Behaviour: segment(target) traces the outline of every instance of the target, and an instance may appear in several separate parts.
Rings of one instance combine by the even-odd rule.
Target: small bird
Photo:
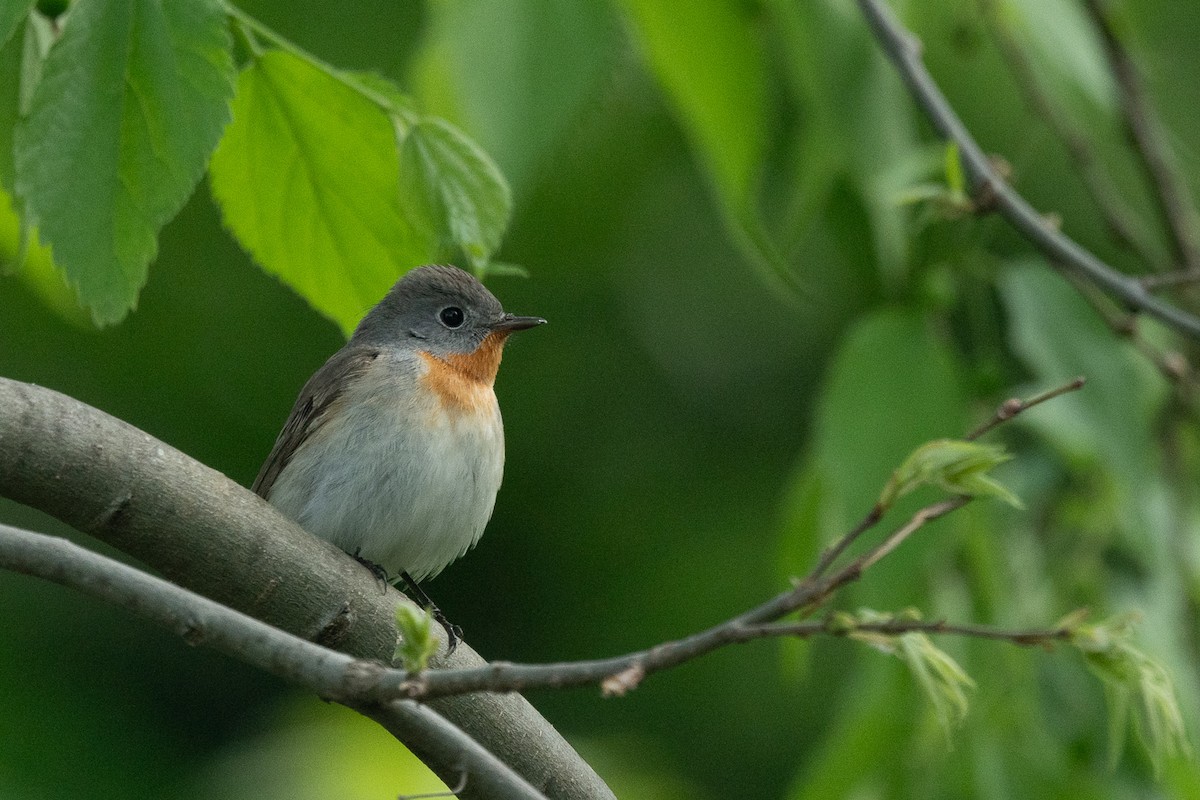
[[[450,266],[423,266],[408,272],[360,322],[348,343],[325,363],[305,385],[251,489],[301,526],[389,576],[404,577],[419,604],[432,605],[417,582],[434,576],[477,543],[492,513],[504,468],[503,423],[493,387],[505,342],[511,333],[545,324],[544,318],[507,314],[493,294],[468,273]],[[459,632],[433,605],[434,613],[447,629],[452,650]]]

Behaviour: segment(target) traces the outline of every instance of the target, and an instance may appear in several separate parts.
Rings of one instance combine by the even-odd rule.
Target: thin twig
[[[974,440],[1030,408],[1066,393],[1080,389],[1085,384],[1085,378],[1080,376],[1062,385],[1027,400],[1012,398],[1000,405],[991,419],[963,437],[968,440]],[[866,516],[852,529],[826,548],[820,556],[816,565],[809,575],[809,579],[819,578],[836,560],[851,545],[866,531],[878,523],[885,512],[884,507],[877,502]]]
[[[1140,281],[1145,288],[1152,291],[1163,288],[1172,288],[1192,284],[1200,283],[1200,267],[1166,273],[1141,276]]]
[[[1110,16],[1099,0],[1084,0],[1084,6],[1098,30],[1110,68],[1115,79],[1125,122],[1130,138],[1153,189],[1153,194],[1170,238],[1173,258],[1180,269],[1200,269],[1200,233],[1196,209],[1183,176],[1174,164],[1162,125],[1150,104],[1138,69],[1119,39]]]
[[[1164,350],[1151,342],[1141,333],[1137,316],[1114,307],[1112,300],[1097,290],[1094,286],[1076,278],[1071,278],[1080,294],[1112,332],[1135,348],[1176,390],[1176,396],[1183,406],[1192,411],[1197,405],[1197,387],[1190,364],[1181,352]]]
[[[972,624],[950,623],[942,621],[903,620],[897,619],[880,622],[855,621],[847,626],[832,618],[795,622],[771,623],[744,628],[741,633],[745,640],[782,637],[809,638],[819,635],[850,636],[857,632],[874,633],[899,636],[908,633],[922,633],[1006,641],[1022,646],[1041,646],[1068,639],[1073,634],[1069,628],[1036,629],[1008,629]]]
[[[911,93],[941,137],[957,142],[964,169],[976,194],[994,197],[994,207],[1022,234],[1049,257],[1052,264],[1059,264],[1081,275],[1134,310],[1143,311],[1188,336],[1200,341],[1200,318],[1152,295],[1134,278],[1117,271],[1051,225],[999,176],[990,161],[953,110],[921,61],[919,41],[898,22],[893,13],[878,0],[857,0],[871,29],[896,67]]]
[[[992,418],[964,436],[968,440],[976,440],[999,425],[1035,406],[1070,392],[1081,389],[1086,384],[1086,377],[1079,376],[1064,384],[1025,400],[1014,398],[1007,400],[998,407]]]
[[[955,497],[922,508],[882,542],[830,576],[822,579],[810,577],[796,583],[793,588],[738,616],[693,635],[644,650],[617,657],[565,663],[529,665],[498,662],[476,669],[430,671],[411,678],[395,672],[381,676],[377,691],[380,697],[403,696],[422,699],[474,691],[521,691],[533,688],[554,688],[589,685],[617,678],[612,690],[627,691],[647,675],[681,664],[725,646],[743,641],[745,628],[776,621],[790,613],[815,610],[841,588],[859,579],[866,570],[925,525],[965,505],[971,498]]]
[[[983,16],[1001,55],[1027,103],[1034,113],[1043,120],[1062,144],[1081,175],[1084,186],[1116,240],[1135,253],[1148,264],[1154,265],[1157,260],[1141,232],[1142,227],[1134,211],[1123,201],[1121,192],[1103,168],[1090,142],[1073,124],[1046,92],[1029,57],[1000,10],[1001,0],[977,0]]]
[[[822,553],[816,565],[810,574],[810,579],[820,577],[837,558],[863,533],[878,523],[886,510],[877,502],[868,514],[851,530],[825,549]]]

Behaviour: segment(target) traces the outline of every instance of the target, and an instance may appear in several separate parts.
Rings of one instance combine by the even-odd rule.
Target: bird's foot
[[[458,644],[462,640],[463,632],[461,627],[450,622],[440,609],[429,596],[407,572],[402,572],[400,577],[406,584],[409,590],[409,594],[416,603],[427,610],[444,629],[447,635],[447,655],[452,655]]]
[[[381,593],[386,594],[388,588],[391,584],[391,580],[383,567],[377,563],[365,558],[360,555],[360,551],[356,549],[352,556],[358,562],[368,569],[372,574],[381,584]]]

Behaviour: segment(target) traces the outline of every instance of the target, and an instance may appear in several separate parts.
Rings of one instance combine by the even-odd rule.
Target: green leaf
[[[917,448],[892,475],[880,496],[879,503],[884,508],[890,508],[896,500],[923,485],[934,485],[954,494],[972,496],[992,496],[1018,508],[1022,507],[1020,500],[1011,491],[985,473],[1013,458],[1001,446],[962,440],[943,439],[930,442]]]
[[[814,544],[809,536],[827,542],[844,533],[872,507],[891,474],[919,444],[965,429],[965,401],[956,354],[949,342],[917,312],[889,309],[864,316],[849,330],[827,370],[828,379],[817,406],[811,456],[799,482],[817,479],[820,489],[815,506],[788,523],[783,536],[797,539],[785,547],[791,559],[783,568],[789,574],[809,569]],[[903,548],[872,568],[878,576],[854,589],[866,604],[911,604],[920,601],[920,582],[912,579],[915,570],[926,570],[931,551]],[[920,498],[910,497],[898,502],[892,513],[907,514],[916,509]]]
[[[60,37],[49,52],[26,119],[16,128],[16,193],[59,264],[98,324],[117,322],[135,305],[151,259],[156,255],[158,230],[179,211],[201,177],[208,157],[227,119],[232,73],[229,38],[222,6],[217,0],[163,3],[152,0],[89,0],[72,9]]]
[[[5,45],[27,18],[36,1],[37,0],[0,0],[0,46]]]
[[[948,745],[952,744],[954,729],[963,722],[969,709],[967,691],[975,688],[974,682],[952,657],[934,645],[928,636],[923,633],[905,633],[898,637],[897,655],[909,668],[930,704],[943,731]]]
[[[61,274],[53,262],[49,248],[39,242],[36,230],[23,230],[23,223],[13,209],[11,198],[0,190],[0,274],[7,275],[11,274],[50,311],[57,315],[59,319],[79,329],[91,330],[93,325],[89,315],[80,307],[73,291],[63,282]]]
[[[623,0],[622,4],[654,72],[677,107],[687,130],[719,189],[735,207],[744,206],[756,184],[766,140],[767,104],[767,71],[764,51],[744,5],[730,0],[698,0],[688,3],[665,4],[654,0]]]
[[[349,334],[367,309],[377,302],[400,275],[436,255],[436,238],[405,215],[401,205],[395,130],[387,112],[324,70],[288,52],[266,51],[240,74],[233,106],[233,119],[214,155],[211,167],[211,186],[227,226],[266,271],[277,276]]]
[[[793,99],[803,111],[800,123],[788,131],[795,141],[782,183],[792,192],[780,230],[782,235],[827,227],[833,214],[826,204],[835,193],[850,189],[862,204],[866,218],[858,223],[856,236],[866,250],[872,266],[889,283],[897,285],[906,280],[910,261],[909,211],[893,201],[913,181],[904,165],[922,152],[915,115],[911,114],[911,98],[871,36],[863,36],[861,13],[847,0],[767,0],[769,15],[784,38],[778,50]],[[824,269],[821,263],[804,264],[806,274]]]
[[[19,118],[21,81],[25,38],[25,28],[23,24],[17,35],[7,39],[0,49],[0,189],[10,193],[13,188],[14,171],[13,158],[13,138]]]
[[[487,264],[486,271],[486,275],[490,277],[515,277],[528,279],[530,275],[529,271],[520,265],[504,262],[491,261]]]
[[[438,235],[440,252],[447,254],[459,249],[464,253],[477,275],[482,275],[493,253],[498,249],[508,224],[512,208],[511,194],[503,176],[484,152],[458,129],[441,119],[425,118],[410,127],[400,146],[399,175],[401,197],[412,219],[421,221]]]
[[[415,77],[424,109],[450,120],[468,132],[498,163],[518,197],[530,194],[543,179],[564,138],[578,133],[579,118],[590,111],[624,48],[620,28],[607,4],[570,0],[474,0],[469,3],[434,3],[424,6],[428,21],[422,49],[415,61]]]
[[[932,707],[949,745],[954,730],[965,718],[970,706],[966,692],[974,688],[974,682],[953,658],[937,647],[925,633],[913,632],[892,635],[875,631],[854,631],[850,637],[868,644],[879,651],[896,656],[906,664]],[[886,623],[898,620],[918,621],[921,615],[915,609],[898,614],[881,613],[870,609],[861,609],[854,619],[859,623]]]
[[[748,257],[778,283],[795,288],[803,288],[766,230],[756,202],[762,177],[771,111],[768,90],[770,83],[765,50],[757,26],[746,5],[735,0],[694,0],[688,3],[663,3],[658,0],[622,0],[626,15],[646,55],[649,65],[676,107],[684,127],[714,185],[726,220],[734,239]]]
[[[1082,654],[1089,668],[1103,683],[1109,708],[1109,759],[1114,766],[1121,753],[1129,719],[1144,746],[1158,775],[1166,759],[1191,752],[1172,679],[1163,666],[1131,643],[1134,615],[1124,615],[1097,625],[1079,625],[1074,629],[1070,641]]]
[[[429,660],[436,651],[438,646],[437,640],[433,635],[433,618],[428,609],[419,609],[407,603],[399,603],[396,608],[396,620],[399,637],[393,660],[399,661],[407,672],[415,674],[425,670]]]

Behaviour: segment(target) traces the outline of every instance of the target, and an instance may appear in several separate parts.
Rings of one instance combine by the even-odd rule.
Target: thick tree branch
[[[989,199],[992,205],[1020,232],[1055,264],[1080,275],[1133,310],[1142,311],[1194,339],[1200,340],[1200,319],[1149,293],[1137,279],[1121,273],[1095,256],[1049,223],[999,176],[990,161],[953,110],[922,62],[920,42],[899,23],[892,11],[879,0],[859,0],[859,4],[872,31],[898,70],[908,89],[940,135],[957,143],[964,168],[974,192]]]
[[[336,549],[301,530],[248,490],[134,427],[52,390],[0,378],[0,494],[53,515],[155,568],[180,585],[300,637],[361,658],[390,663],[397,637],[394,613],[397,602],[408,602],[397,592],[382,594],[373,576]],[[514,769],[538,790],[553,798],[612,798],[611,791],[542,717],[522,697],[482,694],[439,701],[433,708]],[[460,646],[451,658],[437,661],[438,666],[477,667],[485,663],[468,647]],[[458,764],[429,764],[440,774],[454,775]],[[476,796],[469,785],[463,796]],[[417,751],[420,743],[405,742]]]
[[[284,679],[303,686],[328,699],[343,702],[372,718],[403,741],[414,743],[418,755],[428,763],[450,767],[438,774],[448,785],[470,786],[474,795],[492,800],[542,800],[546,797],[471,738],[430,709],[405,700],[365,705],[356,702],[357,681],[383,668],[377,663],[358,660],[302,639],[156,577],[60,539],[0,524],[0,567],[50,580],[126,609],[175,631],[191,644],[208,646]]]
[[[429,699],[480,692],[505,692],[600,683],[606,694],[621,694],[637,686],[646,675],[689,661],[726,645],[774,635],[811,636],[829,623],[777,623],[791,613],[811,614],[838,591],[888,555],[923,526],[966,505],[971,498],[960,495],[923,507],[895,531],[826,578],[825,573],[857,538],[880,521],[883,511],[879,506],[824,553],[806,579],[759,606],[692,636],[619,657],[557,664],[523,665],[497,662],[486,666],[439,669],[416,675],[349,657],[290,635],[122,565],[103,566],[107,560],[63,542],[56,546],[65,553],[57,560],[43,553],[44,563],[18,550],[24,561],[5,555],[4,536],[0,535],[0,563],[83,589],[178,630],[189,640],[206,643],[359,709],[401,735],[420,720],[410,718],[408,706],[396,705],[399,698]],[[999,632],[994,629],[938,623],[914,623],[903,629],[872,624],[882,632],[935,631],[1008,639],[1024,644],[1061,638],[1061,632]],[[1026,400],[1012,399],[1002,404],[989,421],[966,435],[972,440],[1032,407],[1083,386],[1082,377]],[[92,565],[95,574],[81,575],[61,565],[72,559]],[[444,753],[423,753],[445,767]],[[26,545],[37,539],[54,540],[25,533]],[[0,525],[0,534],[17,535]]]

